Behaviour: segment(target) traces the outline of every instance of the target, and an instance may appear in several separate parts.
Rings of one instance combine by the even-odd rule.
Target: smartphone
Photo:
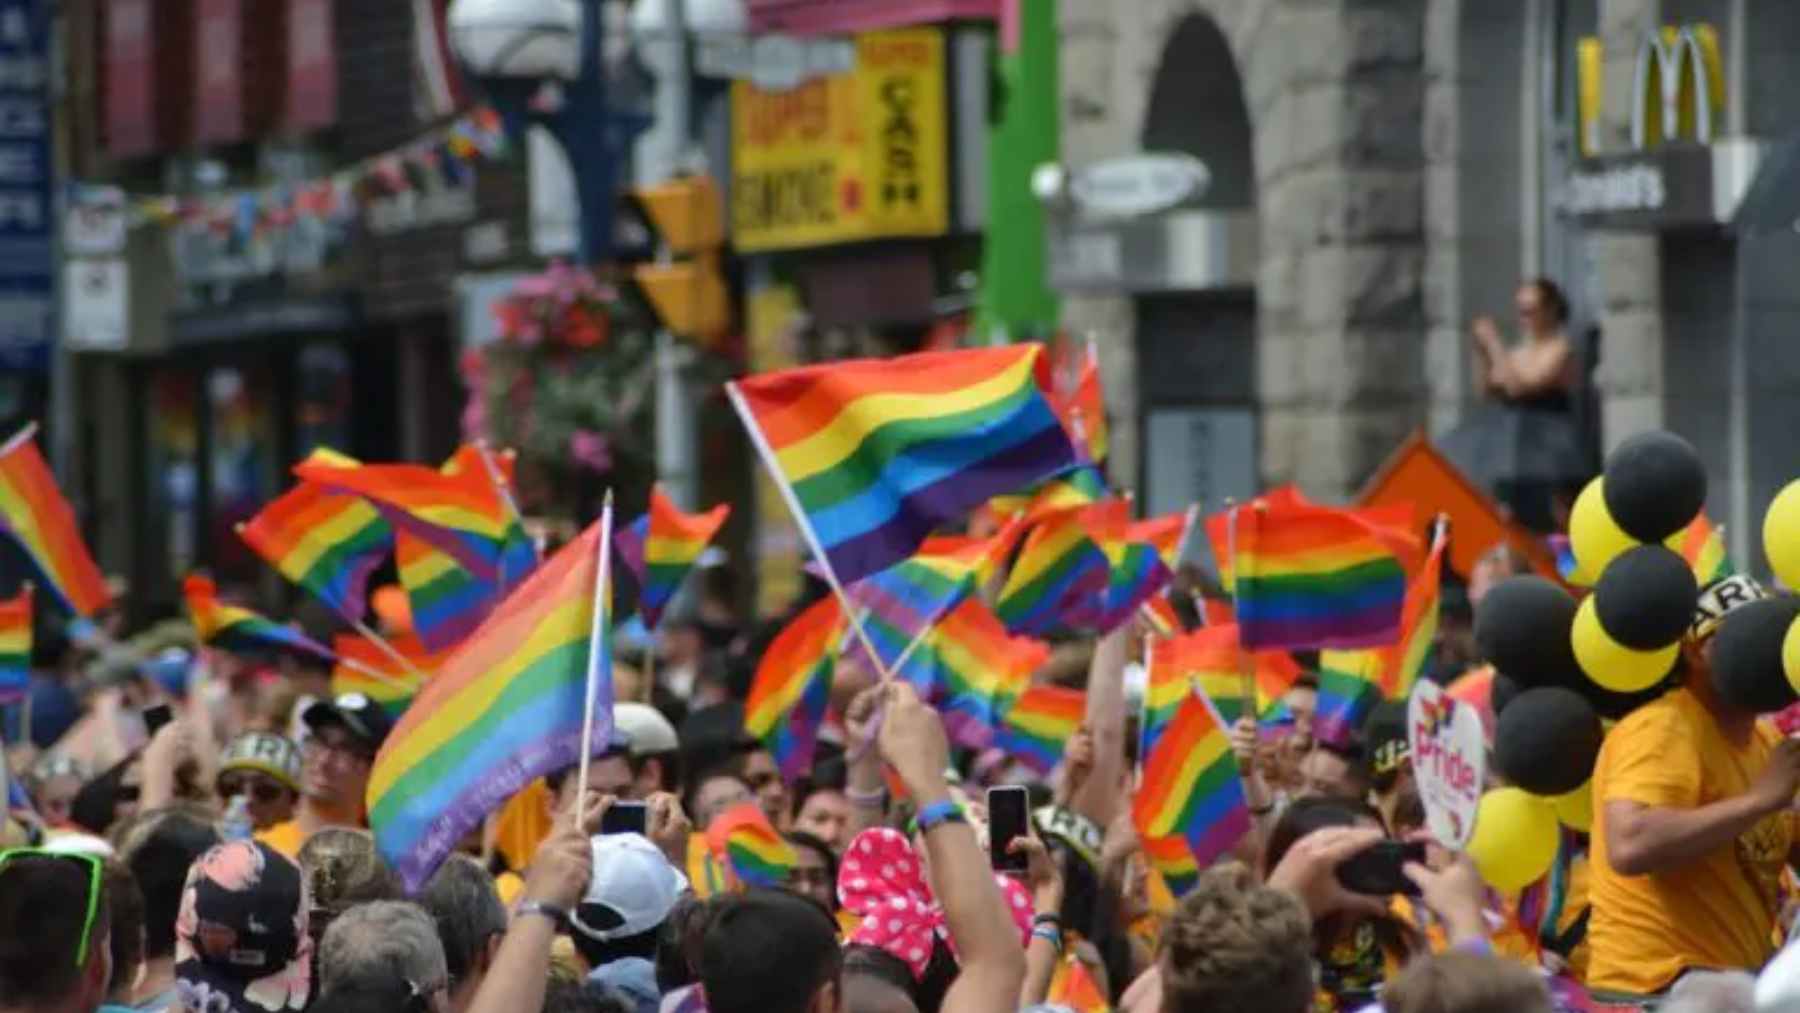
[[[987,790],[991,868],[1003,872],[1025,872],[1030,856],[1021,852],[1008,852],[1008,844],[1016,838],[1030,835],[1028,790],[1022,786],[995,786]]]
[[[1423,864],[1426,859],[1426,845],[1422,842],[1379,841],[1342,862],[1335,869],[1338,881],[1347,890],[1364,895],[1383,896],[1398,894],[1417,896],[1420,890],[1403,872],[1404,864],[1411,862]]]
[[[140,712],[148,736],[154,737],[159,730],[173,720],[172,708],[166,702],[146,707]]]
[[[602,818],[600,833],[606,835],[629,833],[644,835],[647,831],[647,806],[645,802],[615,801],[607,809]]]

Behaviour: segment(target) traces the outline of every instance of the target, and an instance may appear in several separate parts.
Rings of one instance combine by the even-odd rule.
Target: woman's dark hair
[[[1555,323],[1561,324],[1567,321],[1569,313],[1569,304],[1565,294],[1558,284],[1546,277],[1539,276],[1527,280],[1525,284],[1536,289],[1545,307],[1550,313]]]
[[[172,956],[175,948],[175,923],[179,914],[188,869],[194,861],[221,841],[213,825],[198,819],[181,806],[172,806],[141,814],[120,833],[116,848],[141,890],[144,898],[145,960]]]
[[[697,981],[701,948],[710,915],[707,901],[688,895],[679,900],[661,927],[654,964],[658,988],[665,994]]]
[[[108,833],[114,821],[119,792],[127,769],[138,756],[134,753],[106,770],[83,786],[72,800],[70,811],[71,821],[93,834],[104,835]]]
[[[865,977],[877,980],[912,995],[916,987],[909,968],[905,962],[880,947],[864,943],[854,943],[844,947],[843,978]]]
[[[835,916],[837,905],[836,885],[838,878],[838,860],[831,847],[815,835],[802,831],[790,831],[785,836],[790,845],[806,849],[815,853],[822,859],[832,887],[832,912]]]
[[[144,934],[145,904],[143,895],[129,869],[117,860],[110,859],[105,862],[105,884],[111,920],[110,945],[112,976],[108,986],[109,994],[123,983],[129,983],[144,958]]]
[[[1264,875],[1274,869],[1297,840],[1318,830],[1331,827],[1352,826],[1364,821],[1371,821],[1378,826],[1382,825],[1381,815],[1366,802],[1324,797],[1298,799],[1289,805],[1271,831],[1264,851]]]

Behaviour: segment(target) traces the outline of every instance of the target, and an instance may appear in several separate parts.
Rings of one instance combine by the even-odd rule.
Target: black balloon
[[[1602,490],[1607,511],[1622,531],[1641,542],[1657,544],[1688,525],[1704,506],[1707,484],[1705,469],[1697,452],[1685,439],[1664,430],[1639,433],[1623,442],[1606,458]]]
[[[1523,688],[1546,686],[1577,687],[1587,681],[1576,660],[1569,635],[1576,610],[1575,600],[1558,585],[1537,576],[1511,577],[1493,587],[1476,607],[1474,630],[1477,645],[1484,659]]]
[[[1501,773],[1515,785],[1535,795],[1562,795],[1577,789],[1589,779],[1604,735],[1598,714],[1579,693],[1560,687],[1529,689],[1512,701],[1498,721],[1495,742],[1495,760]]]
[[[1692,569],[1682,557],[1661,544],[1639,546],[1620,555],[1607,566],[1595,588],[1595,611],[1605,633],[1620,645],[1639,651],[1659,650],[1679,641],[1692,622],[1699,590]]]
[[[1749,603],[1728,613],[1713,639],[1710,662],[1712,683],[1721,699],[1739,709],[1759,713],[1779,711],[1796,701],[1796,694],[1784,675],[1781,646],[1789,628],[1800,613],[1800,602],[1790,596]]]
[[[1524,692],[1520,684],[1507,675],[1496,673],[1490,686],[1490,707],[1496,719],[1504,712],[1506,708]]]

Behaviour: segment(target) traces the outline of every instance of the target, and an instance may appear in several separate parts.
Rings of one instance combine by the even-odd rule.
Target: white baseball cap
[[[628,740],[630,755],[639,757],[677,751],[680,746],[675,728],[657,709],[649,705],[633,702],[615,703],[613,715],[615,729]]]
[[[595,836],[591,838],[593,869],[587,893],[571,919],[574,928],[595,941],[605,942],[637,935],[653,929],[665,921],[679,899],[689,888],[688,881],[644,835],[628,833]]]

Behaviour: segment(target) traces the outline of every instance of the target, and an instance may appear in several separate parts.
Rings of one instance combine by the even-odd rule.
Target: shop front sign
[[[854,70],[813,79],[791,90],[769,93],[744,80],[734,83],[732,99],[733,152],[732,239],[741,252],[757,252],[810,247],[877,238],[938,236],[948,231],[948,139],[944,36],[935,28],[914,28],[858,35]]]
[[[1630,146],[1635,151],[1649,151],[1670,143],[1712,144],[1724,117],[1725,79],[1718,34],[1712,26],[1699,23],[1685,26],[1664,26],[1644,34],[1635,56],[1630,111]],[[1581,153],[1591,156],[1598,152],[1603,100],[1604,61],[1601,41],[1595,36],[1580,40],[1576,49]]]
[[[1151,153],[1124,157],[1098,163],[1077,171],[1070,181],[1069,192],[1079,209],[1093,216],[1125,217],[1149,214],[1169,209],[1200,196],[1210,183],[1210,172],[1201,160],[1185,153]]]
[[[1733,138],[1705,146],[1672,146],[1642,153],[1629,153],[1587,160],[1577,165],[1564,180],[1556,201],[1559,213],[1587,225],[1611,228],[1676,228],[1714,225],[1732,220],[1762,160],[1762,146],[1748,139]]]

